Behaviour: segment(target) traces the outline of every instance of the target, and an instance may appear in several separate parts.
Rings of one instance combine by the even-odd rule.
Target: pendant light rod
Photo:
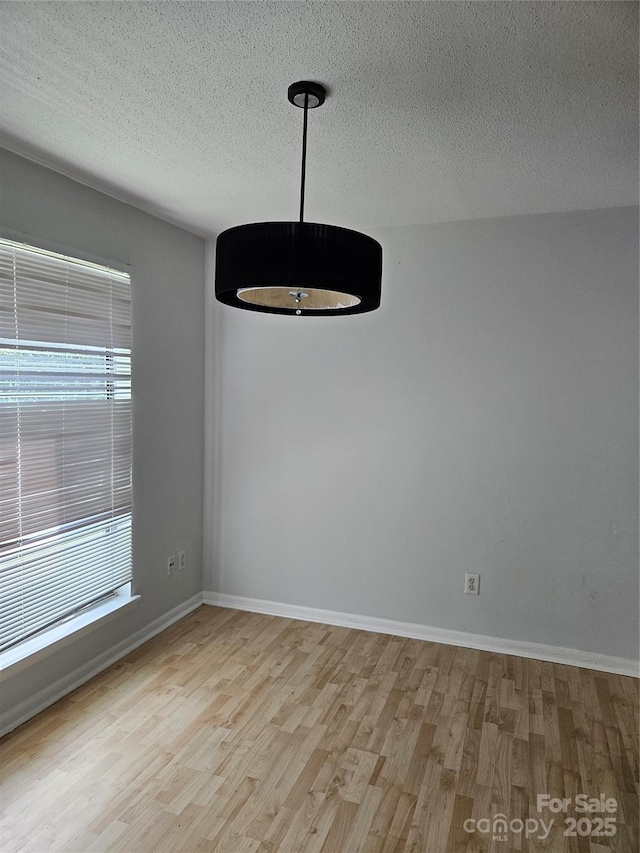
[[[302,143],[302,155],[301,178],[300,203],[300,213],[299,220],[303,224],[304,210],[305,191],[306,169],[307,137],[308,114],[309,93],[305,91],[304,98],[303,138]]]
[[[288,87],[288,99],[290,103],[304,110],[303,125],[302,154],[300,201],[300,209],[299,222],[303,224],[304,216],[305,186],[306,180],[306,165],[308,118],[308,111],[323,105],[326,95],[326,89],[320,84],[309,81],[300,81]]]

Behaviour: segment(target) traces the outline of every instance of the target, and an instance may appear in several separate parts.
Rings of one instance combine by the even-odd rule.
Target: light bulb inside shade
[[[237,295],[239,299],[245,302],[261,306],[283,308],[289,308],[293,311],[299,309],[300,302],[296,298],[296,291],[292,291],[290,287],[269,287],[265,288],[242,288],[237,290]],[[362,301],[359,297],[343,292],[310,288],[306,288],[299,293],[304,294],[303,307],[305,311],[349,308],[357,305]]]

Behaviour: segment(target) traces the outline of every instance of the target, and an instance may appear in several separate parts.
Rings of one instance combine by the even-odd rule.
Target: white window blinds
[[[116,590],[131,579],[131,378],[130,279],[127,274],[0,238],[0,649],[11,645]]]

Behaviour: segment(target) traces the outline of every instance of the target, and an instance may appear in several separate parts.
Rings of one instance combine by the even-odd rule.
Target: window
[[[125,273],[0,238],[0,649],[5,649],[116,591],[131,580],[131,380],[130,277]]]

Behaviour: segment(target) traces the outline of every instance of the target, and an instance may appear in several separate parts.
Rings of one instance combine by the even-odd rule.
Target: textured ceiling
[[[307,218],[351,227],[382,226],[632,204],[637,203],[637,79],[638,5],[632,2],[9,2],[1,4],[1,144],[199,233],[208,235],[240,222],[297,218],[302,113],[286,101],[287,84],[303,78],[323,82],[331,92],[324,107],[309,114]]]

